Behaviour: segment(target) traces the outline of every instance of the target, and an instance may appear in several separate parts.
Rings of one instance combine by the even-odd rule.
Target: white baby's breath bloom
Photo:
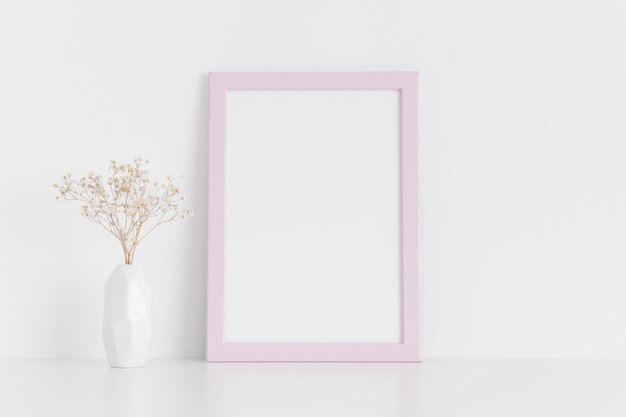
[[[180,189],[174,182],[182,177],[167,177],[164,184],[149,180],[149,172],[145,166],[149,161],[136,157],[131,164],[119,164],[114,159],[110,161],[107,177],[103,183],[101,175],[91,172],[86,176],[74,181],[70,172],[62,177],[62,184],[52,184],[58,191],[57,199],[82,201],[81,215],[88,220],[98,224],[112,234],[120,241],[124,254],[125,263],[132,264],[137,246],[142,240],[158,226],[171,221],[191,216],[194,212],[187,210],[181,210],[174,201],[184,200]]]

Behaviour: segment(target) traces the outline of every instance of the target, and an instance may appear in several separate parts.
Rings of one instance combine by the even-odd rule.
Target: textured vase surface
[[[134,265],[118,265],[107,279],[105,287],[105,294],[103,328],[103,338],[107,359],[110,366],[120,368],[141,367],[145,365],[151,341],[151,290],[145,275],[141,269]]]

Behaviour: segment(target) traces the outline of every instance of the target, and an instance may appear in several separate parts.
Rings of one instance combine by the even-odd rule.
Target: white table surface
[[[103,359],[70,359],[66,360],[0,360],[0,416],[82,416],[152,416],[303,417],[307,416],[330,417],[384,417],[409,416],[440,417],[471,416],[525,417],[586,416],[626,416],[626,361],[540,360],[427,360],[421,364],[357,363],[241,363],[208,364],[198,359],[151,359],[144,369],[110,369]]]

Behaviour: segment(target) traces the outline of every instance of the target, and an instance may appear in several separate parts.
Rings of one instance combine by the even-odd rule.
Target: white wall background
[[[156,1],[86,1],[2,0],[0,12],[0,357],[47,357],[102,356],[100,329],[103,281],[121,257],[114,240],[80,218],[77,206],[56,203],[51,185],[68,169],[78,173],[105,167],[110,158],[127,159],[139,155],[151,158],[155,174],[186,173],[184,188],[197,217],[164,228],[141,247],[136,260],[151,278],[155,299],[153,356],[202,356],[204,345],[206,218],[206,72],[214,70],[272,71],[421,70],[421,255],[422,340],[424,356],[626,358],[626,76],[626,3],[615,0],[532,0],[523,2],[439,0],[403,1],[344,0],[290,1],[286,0]]]

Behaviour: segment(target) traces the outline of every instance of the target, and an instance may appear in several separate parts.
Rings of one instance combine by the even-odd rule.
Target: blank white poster
[[[380,91],[228,91],[226,98],[225,245],[224,342],[231,343],[401,343],[400,216],[400,100],[398,91]]]

